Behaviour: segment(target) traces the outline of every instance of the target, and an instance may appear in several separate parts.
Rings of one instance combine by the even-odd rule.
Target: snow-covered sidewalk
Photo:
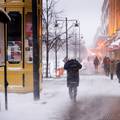
[[[69,98],[67,86],[66,88],[66,78],[63,78],[59,79],[43,80],[43,91],[41,92],[40,99],[39,101],[34,101],[33,98],[33,93],[25,94],[19,94],[9,93],[8,96],[8,111],[5,111],[4,106],[4,94],[2,93],[0,93],[1,108],[0,115],[0,120],[45,120],[61,120],[61,117],[67,107],[68,107],[72,104]],[[78,89],[78,95],[77,99],[82,101],[85,97],[94,96],[120,96],[120,85],[116,77],[112,80],[106,76],[102,75],[83,75],[81,76],[80,77],[80,85]]]

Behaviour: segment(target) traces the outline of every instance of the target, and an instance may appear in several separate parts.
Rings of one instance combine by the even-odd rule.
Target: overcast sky
[[[58,4],[58,8],[63,10],[64,11],[63,15],[69,18],[67,19],[73,19],[71,18],[78,19],[79,19],[81,24],[80,26],[81,28],[81,34],[83,34],[86,44],[86,46],[91,46],[93,42],[92,43],[95,34],[96,32],[97,27],[100,25],[101,9],[103,1],[104,0],[60,0]]]

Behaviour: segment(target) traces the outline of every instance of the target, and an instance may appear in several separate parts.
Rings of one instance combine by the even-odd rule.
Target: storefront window
[[[21,14],[18,12],[9,12],[9,16],[11,17],[11,21],[8,25],[7,31],[8,47],[8,62],[13,64],[20,63],[22,55],[22,47],[21,32]]]
[[[26,14],[25,21],[25,61],[28,63],[32,63],[33,61],[33,44],[32,31],[32,14],[33,13],[29,12]]]

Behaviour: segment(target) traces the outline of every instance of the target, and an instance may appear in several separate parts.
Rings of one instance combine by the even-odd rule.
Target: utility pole
[[[58,38],[56,34],[56,29],[55,32],[55,72],[57,72],[57,44]]]
[[[7,89],[8,85],[7,74],[7,42],[6,35],[7,37],[6,28],[6,24],[10,22],[11,20],[11,19],[5,11],[1,11],[1,15],[0,15],[2,19],[3,17],[2,22],[0,19],[0,23],[1,21],[4,25],[4,65],[0,66],[3,67],[4,67],[4,82],[5,96],[5,109],[8,110],[8,102]],[[5,9],[6,11],[6,8]]]
[[[37,0],[32,0],[32,21],[33,35],[33,82],[34,96],[34,100],[38,100],[40,98],[39,89],[39,45],[38,36],[37,21]]]
[[[58,27],[58,23],[56,22],[61,21],[65,21],[65,27],[66,31],[65,29],[66,39],[66,54],[65,61],[69,60],[68,59],[68,22],[73,21],[71,22],[76,21],[75,26],[75,27],[79,27],[78,26],[77,20],[74,19],[68,20],[66,16],[65,20],[61,20],[61,19],[56,20],[55,27]]]
[[[77,58],[77,45],[76,47],[77,43],[77,39],[76,30],[75,33],[75,49],[74,47],[75,51],[74,49],[75,54],[74,52],[75,58]]]
[[[48,64],[49,58],[49,54],[48,51],[49,53],[48,48],[49,37],[48,24],[48,0],[46,0],[46,78],[48,78]]]
[[[66,60],[68,60],[68,22],[67,24],[68,21],[66,16],[65,20],[66,24]]]
[[[79,59],[80,61],[80,56],[81,52],[80,49],[81,45],[80,47],[81,43],[81,39],[80,30],[80,21],[79,23]]]
[[[5,63],[4,68],[4,81],[5,95],[5,109],[8,110],[8,103],[7,90],[8,85],[7,76],[7,42],[6,37],[5,38],[4,43],[4,59]],[[4,23],[4,37],[5,35],[6,36],[6,25]]]

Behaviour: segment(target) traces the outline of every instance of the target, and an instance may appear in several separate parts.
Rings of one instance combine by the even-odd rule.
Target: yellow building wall
[[[111,36],[116,33],[117,30],[120,29],[120,0],[109,0],[109,24],[108,31],[108,35]]]
[[[24,47],[22,44],[22,61],[18,64],[11,64],[7,63],[7,75],[8,73],[7,79],[9,84],[8,88],[11,92],[12,87],[14,88],[14,92],[16,89],[18,92],[20,88],[20,91],[32,91],[33,89],[33,64],[31,63],[27,63],[23,57],[23,53],[24,51],[24,56],[26,56],[25,46],[25,42],[24,40]],[[24,0],[24,3],[23,0],[14,0],[17,2],[10,2],[10,0],[6,0],[6,4],[3,0],[1,1],[0,2],[2,7],[5,8],[7,12],[12,11],[19,11],[24,19],[22,22],[22,24],[25,23],[25,16],[27,13],[28,12],[32,12],[32,7],[31,0]],[[42,53],[42,0],[39,0],[38,3],[38,8],[40,17],[39,18],[39,37],[40,49],[41,55]],[[1,66],[0,68],[0,90],[2,90],[4,86],[4,70]],[[40,62],[40,71],[39,69],[40,77],[40,82],[42,79],[42,61],[41,61]],[[25,40],[25,31],[24,29],[24,36],[22,35],[22,41],[23,39]],[[23,9],[24,11],[24,17],[23,14]],[[40,56],[41,59],[42,60],[42,56]],[[23,82],[24,84],[26,86],[23,86]],[[23,59],[24,61],[24,66],[23,63]],[[41,86],[41,81],[40,84]],[[23,28],[23,25],[22,26]]]

